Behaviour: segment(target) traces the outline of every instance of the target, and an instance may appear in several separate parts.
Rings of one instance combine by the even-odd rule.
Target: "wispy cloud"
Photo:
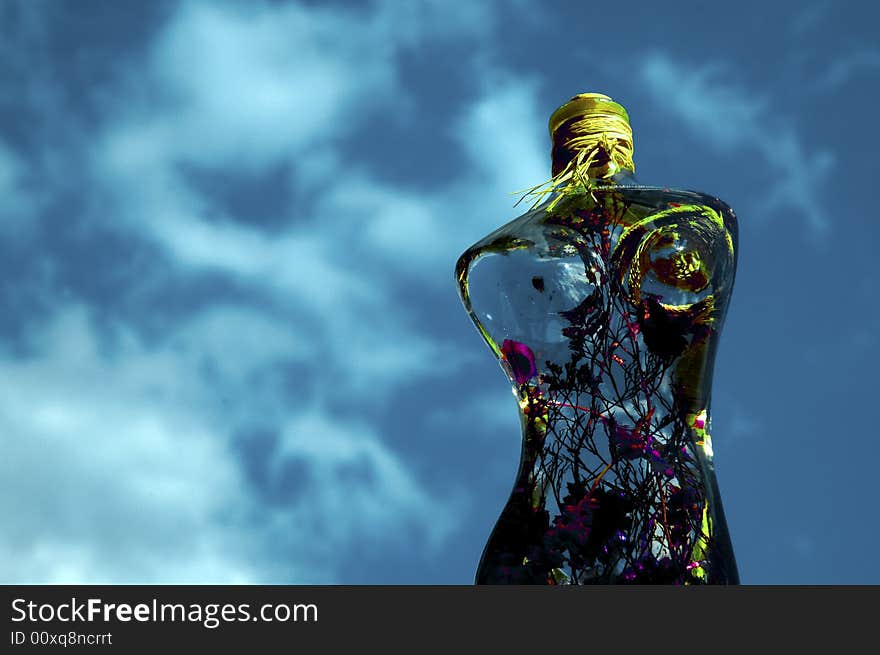
[[[798,12],[793,15],[789,28],[789,32],[796,37],[800,37],[820,27],[823,19],[827,17],[828,13],[833,8],[833,3],[826,1],[822,1],[805,4]]]
[[[398,56],[426,40],[476,39],[492,25],[491,11],[465,7],[451,11],[441,3],[379,3],[367,10],[260,4],[245,11],[227,3],[182,3],[141,56],[119,66],[111,90],[103,89],[98,125],[66,124],[72,137],[51,155],[75,166],[85,211],[64,217],[80,235],[115,233],[120,241],[147,244],[145,275],[125,288],[127,314],[115,315],[96,297],[52,287],[54,309],[27,337],[26,355],[0,359],[4,390],[0,407],[4,515],[13,529],[0,539],[1,579],[18,582],[335,582],[344,554],[367,542],[377,545],[402,526],[428,552],[444,546],[467,507],[466,495],[432,489],[387,438],[379,411],[404,388],[454,372],[463,359],[439,334],[430,332],[397,296],[405,282],[419,279],[425,304],[434,302],[439,289],[451,285],[455,255],[511,209],[505,192],[530,183],[544,154],[533,131],[534,86],[507,82],[498,99],[462,107],[457,135],[469,155],[464,176],[428,196],[379,181],[369,167],[334,174],[349,157],[345,140],[373,114],[406,108],[413,98],[398,76]],[[311,190],[306,203],[279,200],[281,217],[270,228],[250,216],[232,213],[219,196],[192,183],[187,166],[259,176],[287,166],[292,172],[278,194]],[[0,187],[31,221],[44,216],[21,190],[27,162],[9,149],[0,151]],[[181,302],[147,335],[157,300],[201,279],[219,279],[236,293],[214,291],[193,304]],[[503,176],[489,164],[495,156],[515,157],[521,168]],[[49,175],[44,192],[70,191],[70,183]],[[39,110],[58,118],[64,105],[47,101]],[[245,462],[265,458],[258,477]],[[48,160],[52,143],[31,155]],[[330,409],[341,404],[351,408],[345,418]],[[506,112],[503,131],[492,112]],[[53,262],[59,280],[66,262]]]
[[[101,346],[90,325],[87,309],[71,307],[32,337],[36,356],[23,361],[5,359],[0,366],[5,381],[0,419],[5,451],[2,460],[4,491],[0,496],[8,528],[2,536],[2,578],[9,582],[45,582],[155,580],[200,580],[253,581],[258,575],[232,527],[217,519],[238,503],[239,474],[222,441],[199,413],[200,398],[184,360],[170,352],[148,352],[129,344],[111,357],[100,356]]]
[[[341,422],[313,406],[294,413],[278,408],[282,393],[265,375],[304,355],[262,317],[234,309],[215,308],[176,328],[162,348],[146,348],[132,331],[118,327],[111,338],[97,335],[89,309],[70,307],[32,337],[36,355],[26,360],[4,359],[0,364],[4,379],[15,381],[0,401],[0,430],[5,436],[2,475],[8,490],[1,495],[4,515],[15,528],[0,539],[4,557],[0,577],[11,582],[133,581],[266,582],[282,572],[286,581],[332,582],[336,577],[328,553],[340,553],[363,539],[378,540],[392,527],[407,525],[423,534],[426,549],[438,547],[455,526],[454,516],[463,498],[434,499],[370,425]],[[291,462],[302,461],[301,485],[280,492],[277,504],[262,505],[241,468],[232,439],[237,427],[284,420],[267,476],[257,483],[265,488],[281,485]],[[267,545],[281,540],[290,548],[265,559]],[[263,401],[256,401],[247,390],[256,383]],[[320,577],[308,572],[319,561],[325,564]]]
[[[665,108],[719,151],[730,153],[753,153],[766,172],[769,193],[762,197],[761,204],[750,209],[753,215],[762,213],[766,216],[781,209],[793,210],[790,214],[804,221],[809,232],[815,240],[828,233],[829,226],[821,184],[816,183],[829,173],[836,159],[829,151],[816,148],[798,132],[796,115],[783,107],[772,105],[769,97],[759,95],[742,83],[722,64],[709,64],[696,67],[676,61],[662,54],[653,54],[643,61],[640,74],[649,91],[660,101],[657,106]]]
[[[875,75],[880,68],[880,48],[866,48],[831,58],[826,71],[815,80],[813,88],[824,93],[828,93],[836,91],[853,80],[863,76]]]
[[[293,418],[282,430],[278,457],[273,466],[274,476],[283,475],[285,462],[301,459],[303,463],[302,473],[306,496],[320,498],[317,509],[302,502],[290,518],[292,523],[312,524],[326,546],[342,547],[351,544],[352,533],[376,543],[396,531],[419,530],[424,532],[429,548],[439,547],[455,525],[455,512],[461,509],[461,497],[452,497],[451,502],[440,503],[428,493],[399,459],[385,445],[373,427],[363,423],[345,423],[320,412],[306,411]]]
[[[153,97],[144,98],[144,121],[151,129],[153,138],[159,137],[165,155],[207,165],[263,166],[298,155],[302,149],[355,126],[348,118],[356,106],[358,113],[367,114],[395,89],[392,42],[383,42],[357,15],[289,5],[247,7],[209,3],[186,3],[153,46],[148,71],[162,110],[157,115]]]
[[[315,211],[320,218],[317,223],[332,231],[336,239],[351,239],[350,247],[362,257],[381,257],[384,266],[393,267],[408,275],[417,275],[427,284],[447,284],[451,278],[451,263],[463,249],[505,220],[514,218],[515,192],[549,175],[547,138],[537,113],[536,86],[531,80],[500,80],[465,109],[452,126],[453,136],[466,155],[467,166],[463,175],[431,192],[406,190],[379,182],[363,171],[348,172],[341,183],[331,185],[320,194]]]

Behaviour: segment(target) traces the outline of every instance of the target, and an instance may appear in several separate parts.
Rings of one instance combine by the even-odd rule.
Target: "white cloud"
[[[756,138],[760,138],[762,129],[761,118],[767,114],[767,101],[731,82],[725,81],[724,67],[716,63],[695,68],[677,63],[661,54],[646,58],[641,71],[642,78],[649,84],[649,90],[661,101],[658,105],[677,115],[695,131],[721,149],[732,149],[746,145],[751,146]],[[673,94],[668,91],[672,88],[676,89]]]
[[[0,430],[4,443],[2,509],[13,529],[0,538],[0,579],[16,582],[335,582],[341,552],[368,539],[379,547],[391,528],[402,525],[427,549],[440,547],[459,523],[464,497],[433,496],[369,418],[339,422],[323,407],[344,398],[355,406],[375,409],[406,385],[456,369],[462,356],[418,327],[413,311],[395,295],[399,281],[451,286],[454,259],[465,246],[514,214],[510,192],[546,175],[547,154],[534,120],[534,84],[509,81],[486,93],[457,126],[470,166],[448,187],[424,196],[376,181],[368,170],[334,173],[347,159],[341,140],[373,112],[410,112],[412,99],[399,81],[395,57],[426,39],[471,38],[487,31],[492,12],[476,6],[386,2],[369,11],[264,4],[246,14],[228,3],[182,3],[141,62],[133,63],[112,104],[101,108],[109,119],[70,145],[90,144],[85,156],[89,215],[70,219],[112,226],[129,239],[143,239],[159,247],[162,278],[140,280],[150,290],[212,272],[249,291],[251,304],[225,299],[169,316],[166,332],[147,345],[136,327],[87,306],[65,307],[32,334],[28,358],[0,360],[0,376],[8,382],[0,396]],[[181,163],[254,173],[287,163],[320,192],[306,207],[292,207],[273,230],[227,214],[221,201],[190,185]],[[281,446],[270,475],[282,477],[285,462],[302,461],[308,490],[282,507],[262,505],[229,437],[239,426],[277,425]],[[20,161],[0,158],[0,187],[14,185],[22,172]],[[91,319],[99,316],[108,334],[98,335]],[[128,293],[145,297],[135,283]]]
[[[314,527],[322,542],[321,548],[333,550],[349,543],[352,532],[375,544],[392,533],[414,529],[426,531],[428,548],[437,548],[456,526],[455,514],[462,502],[461,498],[447,498],[439,503],[423,489],[416,478],[386,446],[372,428],[365,424],[345,424],[318,412],[305,412],[292,419],[284,428],[279,456],[275,463],[276,476],[286,460],[301,458],[306,464],[306,495],[317,507],[302,503],[289,518],[293,524],[302,523],[304,511],[309,515],[305,523]]]
[[[459,398],[454,405],[434,407],[426,416],[426,423],[441,433],[465,425],[474,426],[474,435],[493,435],[497,433],[505,434],[511,437],[508,443],[516,444],[517,458],[519,453],[519,435],[521,431],[518,408],[518,398],[499,366],[494,386],[482,389],[477,394]],[[490,362],[491,352],[486,348],[484,363]]]
[[[484,33],[492,25],[492,13],[483,7],[465,5],[452,9],[440,2],[407,3],[385,2],[370,14],[266,5],[245,15],[233,6],[215,3],[189,3],[174,17],[151,49],[145,70],[132,70],[128,93],[120,95],[114,123],[99,140],[93,156],[97,181],[116,190],[120,205],[141,208],[129,221],[157,238],[183,260],[255,271],[272,279],[274,271],[265,271],[282,251],[299,266],[289,280],[302,279],[302,271],[314,270],[314,277],[330,280],[335,276],[317,258],[319,249],[298,233],[287,239],[266,238],[262,244],[247,230],[205,224],[205,214],[218,211],[207,198],[195,198],[175,167],[183,160],[213,167],[263,167],[289,161],[318,201],[318,221],[309,222],[311,234],[323,228],[320,238],[356,248],[364,241],[384,255],[416,267],[453,259],[462,243],[459,228],[477,225],[474,236],[513,215],[511,192],[547,177],[547,141],[535,108],[535,84],[531,81],[497,80],[463,120],[456,133],[475,169],[451,187],[427,196],[380,184],[362,171],[352,171],[336,140],[356,130],[368,117],[382,113],[395,117],[408,113],[411,99],[398,78],[395,56],[424,40],[471,37]],[[261,265],[242,253],[267,253],[265,245],[275,243]],[[150,88],[148,98],[136,89]]]
[[[761,198],[761,204],[752,210],[752,215],[786,208],[795,220],[802,220],[814,238],[823,236],[830,226],[823,204],[822,187],[816,181],[824,178],[834,165],[834,158],[829,152],[816,150],[797,132],[796,117],[771,106],[767,98],[756,96],[755,91],[722,76],[726,69],[718,64],[695,68],[677,63],[663,55],[655,54],[644,60],[640,76],[657,100],[657,106],[666,109],[684,122],[711,145],[724,152],[749,151],[757,154],[766,171],[768,193]]]
[[[244,8],[228,4],[186,3],[155,45],[150,70],[170,111],[164,117],[175,154],[195,162],[214,164],[219,160],[235,161],[237,165],[262,165],[293,157],[304,147],[350,129],[352,114],[366,114],[384,97],[395,92],[390,46],[372,37],[371,30],[353,15],[301,7],[295,4]]]
[[[391,55],[411,39],[424,15],[444,14],[434,38],[455,33],[451,26],[468,24],[469,33],[486,29],[488,20],[473,26],[470,12],[442,12],[430,3],[411,13],[390,2],[365,22],[358,16],[295,7],[265,8],[248,22],[226,5],[194,5],[175,17],[150,54],[147,80],[161,90],[154,110],[122,108],[93,151],[94,182],[115,209],[97,204],[95,213],[156,242],[182,271],[215,271],[251,285],[257,294],[268,294],[316,330],[296,329],[313,351],[328,354],[322,366],[349,391],[388,394],[396,383],[421,375],[444,373],[457,362],[448,348],[411,329],[408,308],[394,299],[391,285],[415,275],[432,290],[451,284],[454,261],[467,244],[514,215],[512,192],[546,174],[546,139],[535,118],[535,83],[505,80],[476,103],[458,127],[456,134],[469,156],[471,169],[447,187],[426,195],[377,182],[368,171],[333,168],[346,160],[344,152],[335,141],[373,109],[398,110],[402,97]],[[311,204],[290,208],[286,226],[271,233],[246,222],[246,215],[231,220],[217,201],[189,186],[175,164],[182,159],[192,159],[191,146],[202,164],[223,167],[242,158],[265,165],[288,157],[315,185]],[[311,86],[288,84],[315,57],[321,58],[328,80],[352,96],[323,106]],[[287,101],[263,107],[252,115],[242,98],[253,77],[263,86],[283,89]],[[303,105],[303,134],[280,127],[291,122],[290,106]],[[205,84],[215,65],[224,71],[226,82]],[[227,57],[235,57],[234,65],[222,66]],[[352,21],[362,23],[351,36]]]
[[[486,190],[486,197],[494,197],[494,192],[500,192],[505,200],[518,198],[509,194],[517,190],[533,186],[536,182],[550,177],[550,141],[546,126],[549,116],[538,111],[536,80],[526,78],[501,78],[491,80],[492,84],[484,87],[483,94],[460,122],[457,131],[458,138],[469,154],[471,161],[490,185]],[[496,227],[494,219],[488,219],[491,227]]]
[[[404,48],[420,46],[427,40],[459,39],[485,32],[491,24],[491,13],[484,7],[463,5],[452,8],[441,2],[398,3],[382,1],[370,10],[312,7],[259,3],[246,6],[215,2],[184,2],[152,45],[145,68],[132,68],[129,83],[115,102],[115,111],[129,119],[120,126],[124,131],[135,129],[168,159],[210,165],[226,164],[257,169],[281,162],[298,160],[307,149],[351,133],[369,116],[390,110],[396,115],[409,111],[409,99],[398,77],[395,59]]]
[[[331,241],[304,228],[294,228],[280,235],[270,236],[256,229],[235,223],[211,223],[197,216],[170,213],[156,219],[152,227],[156,238],[180,264],[197,269],[216,270],[251,281],[256,285],[274,290],[280,294],[293,294],[299,303],[325,314],[331,313],[334,307],[357,301],[380,302],[382,293],[343,263],[334,263],[334,257],[344,260],[340,253],[333,253]]]
[[[68,308],[32,340],[38,351],[28,360],[0,360],[0,375],[16,384],[6,385],[0,399],[0,434],[4,434],[0,477],[3,481],[0,508],[10,527],[0,538],[0,578],[8,582],[267,582],[273,571],[284,570],[290,581],[334,582],[335,572],[328,564],[320,581],[310,570],[327,556],[309,545],[323,542],[339,550],[379,536],[392,525],[403,524],[425,533],[428,547],[438,547],[455,526],[453,509],[460,500],[434,499],[370,426],[342,424],[313,407],[302,415],[297,407],[271,409],[284,422],[282,448],[273,459],[275,470],[290,458],[306,458],[311,475],[308,493],[289,498],[283,507],[261,508],[243,479],[237,455],[229,440],[239,411],[224,404],[249,405],[251,422],[270,416],[243,394],[236,395],[235,377],[244,379],[298,352],[265,318],[235,309],[214,309],[179,328],[165,346],[149,349],[120,327],[113,338],[99,341],[85,308]],[[280,526],[311,525],[309,532],[295,531],[285,537],[292,549],[283,560],[256,560],[254,554],[271,552]],[[221,371],[208,386],[200,378],[204,361],[219,358]],[[359,467],[360,477],[346,478],[339,472],[352,463]]]
[[[453,127],[454,137],[467,155],[467,166],[459,177],[436,190],[415,192],[378,182],[363,171],[348,172],[343,183],[333,185],[320,195],[316,211],[320,217],[318,224],[327,227],[335,236],[351,240],[352,249],[360,248],[361,256],[382,257],[388,265],[409,275],[418,275],[424,283],[436,286],[450,284],[455,259],[473,242],[523,212],[525,208],[516,209],[517,191],[549,177],[549,140],[537,111],[536,85],[530,80],[505,79],[490,87],[469,106]]]
[[[0,431],[3,435],[1,511],[14,529],[3,532],[0,578],[8,582],[109,582],[198,579],[201,574],[223,581],[253,580],[257,575],[234,531],[219,519],[234,505],[242,487],[235,463],[210,425],[203,423],[184,363],[179,357],[138,351],[108,359],[99,354],[99,345],[82,308],[64,313],[42,333],[31,337],[43,347],[37,358],[5,361],[0,366],[4,379],[16,381],[6,385],[0,399]],[[166,391],[164,399],[152,397],[155,388]]]

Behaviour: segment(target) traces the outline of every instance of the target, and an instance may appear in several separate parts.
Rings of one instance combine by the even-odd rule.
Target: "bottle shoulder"
[[[711,301],[713,315],[720,320],[732,290],[736,267],[736,216],[728,205],[714,196],[694,191],[635,185],[617,185],[551,198],[492,232],[469,248],[458,260],[457,273],[460,294],[468,309],[494,317],[506,312],[520,322],[528,309],[536,325],[546,316],[561,315],[598,293],[624,293],[634,308],[655,299],[680,309]],[[510,309],[498,305],[498,298],[510,303]]]
[[[709,230],[715,239],[726,242],[736,252],[738,233],[737,219],[733,209],[727,203],[715,196],[697,191],[633,184],[617,184],[597,187],[588,192],[568,194],[562,197],[552,197],[501,226],[475,243],[462,255],[462,259],[472,259],[487,254],[499,254],[526,249],[539,252],[544,256],[571,256],[571,248],[561,247],[563,243],[575,247],[585,238],[608,233],[613,248],[624,233],[638,229],[640,225],[650,225],[655,228],[664,223],[699,225],[703,223],[712,224],[716,229]]]

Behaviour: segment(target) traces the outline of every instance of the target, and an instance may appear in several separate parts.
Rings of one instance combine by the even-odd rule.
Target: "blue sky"
[[[715,370],[713,432],[718,476],[744,583],[879,583],[873,552],[880,537],[875,478],[878,291],[874,274],[880,230],[873,201],[880,46],[870,3],[630,3],[613,7],[571,2],[126,2],[0,1],[0,309],[0,517],[0,580],[9,583],[470,583],[487,536],[511,488],[521,445],[515,403],[504,377],[459,304],[453,279],[455,258],[470,244],[517,215],[512,193],[549,177],[548,116],[578,91],[602,91],[627,106],[632,120],[639,182],[713,192],[734,207],[741,223],[738,276]]]

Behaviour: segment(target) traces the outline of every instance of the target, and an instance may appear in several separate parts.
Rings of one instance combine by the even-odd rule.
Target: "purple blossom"
[[[537,371],[535,361],[535,356],[530,347],[523,343],[507,339],[502,342],[501,350],[502,354],[510,369],[517,384],[524,384],[537,375]]]

